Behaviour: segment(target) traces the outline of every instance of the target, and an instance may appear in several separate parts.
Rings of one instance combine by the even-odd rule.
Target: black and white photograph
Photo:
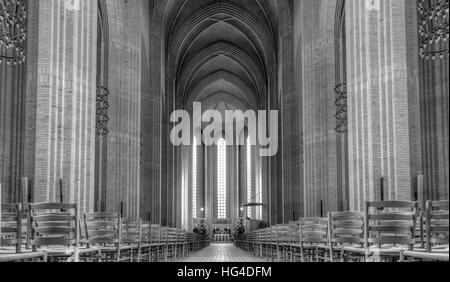
[[[45,265],[108,265],[145,265],[155,273],[164,271],[171,278],[208,280],[242,278],[264,279],[280,277],[278,266],[299,271],[318,264],[323,271],[336,265],[368,265],[368,270],[384,265],[442,264],[449,261],[449,0],[0,0],[0,280],[6,277],[10,265],[31,265],[43,271]]]

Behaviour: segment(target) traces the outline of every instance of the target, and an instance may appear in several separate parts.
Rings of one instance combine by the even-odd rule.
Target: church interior
[[[449,261],[449,0],[21,0],[0,0],[0,261],[47,262],[341,262],[385,262]],[[177,110],[189,117],[182,143],[174,145]],[[217,125],[227,127],[227,112],[244,113],[245,124],[240,127],[231,122],[231,130],[217,130]],[[214,144],[205,144],[211,130],[208,118],[216,117]],[[275,151],[267,155],[261,154],[267,147],[268,134]],[[231,145],[228,141],[233,138],[242,141]],[[259,122],[270,119],[270,125]]]

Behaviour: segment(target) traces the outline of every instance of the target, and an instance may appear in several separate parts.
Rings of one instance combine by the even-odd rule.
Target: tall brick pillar
[[[418,109],[418,62],[417,39],[417,22],[415,10],[415,1],[403,0],[388,1],[374,0],[347,0],[346,5],[346,19],[348,83],[349,153],[350,178],[350,209],[355,210],[363,210],[365,201],[380,200],[383,194],[384,200],[412,200],[414,179],[420,171],[420,115]]]
[[[94,197],[95,115],[96,99],[96,45],[97,23],[97,2],[88,0],[71,1],[49,0],[42,0],[31,3],[30,9],[31,19],[34,24],[30,24],[28,31],[31,36],[27,91],[27,144],[32,144],[26,151],[26,174],[34,181],[34,202],[58,202],[60,198],[59,179],[63,180],[63,201],[68,202],[79,202],[81,212],[93,211]]]
[[[141,117],[142,155],[142,161],[140,177],[140,213],[142,218],[146,219],[150,216],[153,223],[159,223],[160,219],[161,199],[160,200],[161,190],[161,133],[163,92],[164,84],[162,83],[163,71],[163,61],[161,57],[164,51],[163,12],[165,5],[165,1],[157,1],[152,8],[151,2],[147,0],[141,0],[141,29],[142,47],[141,52],[142,56],[141,77]]]
[[[110,92],[109,101],[110,106],[108,114],[110,119],[108,123],[109,134],[108,138],[107,167],[108,173],[106,197],[106,209],[109,213],[122,211],[124,217],[137,218],[140,214],[140,191],[141,153],[142,148],[146,148],[146,139],[141,137],[141,112],[142,80],[141,76],[142,70],[142,37],[141,29],[144,25],[142,19],[144,6],[140,0],[120,1],[110,0],[106,2],[108,10],[109,30],[109,80],[108,84]],[[148,215],[142,215],[145,220]]]

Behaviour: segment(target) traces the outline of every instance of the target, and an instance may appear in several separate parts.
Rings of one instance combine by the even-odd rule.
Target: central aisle
[[[251,256],[249,253],[242,250],[238,248],[231,244],[212,244],[211,246],[204,249],[196,253],[192,253],[189,257],[178,260],[178,262],[267,262],[267,260],[263,258]]]

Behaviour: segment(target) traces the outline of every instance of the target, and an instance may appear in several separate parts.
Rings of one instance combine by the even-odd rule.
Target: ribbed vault
[[[267,100],[269,93],[269,82],[275,72],[278,20],[278,14],[276,3],[272,0],[248,1],[222,0],[206,0],[202,1],[184,0],[172,0],[167,2],[165,18],[166,48],[166,67],[168,87],[168,92],[174,91],[174,104],[188,108],[192,107],[192,102],[200,102],[209,99],[208,95],[214,94],[215,99],[220,103],[221,97],[218,93],[228,93],[227,99],[234,97],[239,104],[249,108],[257,109],[261,107],[261,101]],[[209,90],[214,87],[214,91]]]

